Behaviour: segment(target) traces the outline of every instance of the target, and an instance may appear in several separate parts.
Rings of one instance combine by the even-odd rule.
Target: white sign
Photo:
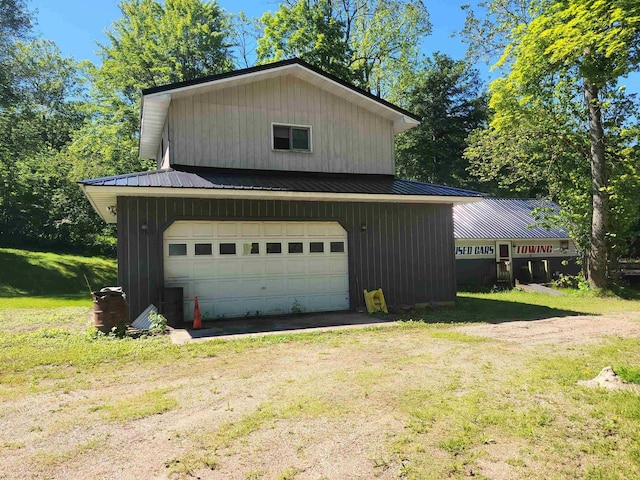
[[[552,254],[553,252],[553,245],[549,244],[544,245],[514,245],[515,253],[519,255],[529,255]]]
[[[495,245],[490,244],[488,245],[459,245],[455,247],[455,254],[456,258],[481,257],[491,257],[495,256]]]

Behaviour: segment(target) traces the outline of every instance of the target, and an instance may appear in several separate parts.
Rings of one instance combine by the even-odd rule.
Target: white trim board
[[[150,187],[103,186],[81,185],[84,192],[99,215],[108,223],[116,223],[117,215],[110,214],[109,207],[116,205],[118,196],[189,198],[216,199],[278,200],[289,201],[361,202],[423,204],[450,204],[469,203],[481,201],[483,197],[445,196],[411,195],[343,193],[315,192],[302,192],[251,190]]]

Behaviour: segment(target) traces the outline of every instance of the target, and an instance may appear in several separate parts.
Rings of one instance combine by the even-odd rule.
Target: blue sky
[[[105,42],[104,31],[121,16],[118,7],[119,0],[51,0],[29,0],[30,9],[36,9],[38,22],[36,29],[43,37],[55,41],[64,55],[72,56],[77,60],[88,59],[95,63],[99,63],[99,57],[95,54],[97,49],[96,42]],[[449,37],[456,30],[460,30],[464,24],[464,15],[460,7],[464,2],[441,0],[429,0],[427,4],[433,29],[432,35],[426,38],[422,50],[428,54],[434,51],[442,51],[459,60],[464,57],[465,47],[459,39]],[[274,0],[218,0],[219,5],[230,13],[244,12],[249,16],[259,16],[266,11],[276,11],[278,2]]]
[[[106,42],[104,31],[121,16],[118,8],[119,0],[42,0],[28,0],[30,10],[36,9],[38,22],[36,29],[43,37],[55,41],[64,55],[73,57],[77,60],[89,60],[98,64],[100,60],[96,53],[98,48],[95,42]],[[430,15],[432,26],[432,34],[423,41],[422,50],[427,55],[435,51],[441,51],[456,59],[463,59],[466,48],[459,38],[450,38],[453,33],[462,29],[465,15],[460,6],[465,3],[475,3],[467,1],[435,0],[425,0]],[[276,11],[278,0],[218,0],[219,5],[229,13],[243,11],[250,17],[259,16],[266,11]],[[640,92],[640,74],[635,73],[629,80],[623,80],[622,83],[627,85],[629,91]],[[484,80],[488,82],[492,76],[487,65],[477,65]]]

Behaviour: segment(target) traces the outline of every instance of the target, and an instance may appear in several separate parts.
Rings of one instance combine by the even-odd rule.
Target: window
[[[273,124],[273,149],[278,150],[304,151],[309,152],[311,151],[311,126],[280,125]]]
[[[220,255],[235,255],[236,253],[236,244],[234,243],[220,243],[219,247],[219,251]]]
[[[258,242],[253,242],[251,243],[244,243],[243,246],[243,255],[251,255],[258,254],[260,253],[259,244]]]
[[[320,253],[324,252],[324,242],[310,242],[310,253]]]
[[[202,243],[198,244],[199,243],[195,244],[195,254],[196,256],[207,255],[212,255],[212,244],[210,243]]]
[[[335,253],[343,253],[344,251],[344,242],[330,242],[330,252]]]
[[[289,242],[288,245],[288,253],[293,254],[303,253],[303,243],[301,242]]]
[[[269,254],[278,254],[282,252],[281,243],[267,243],[266,246],[266,253]]]
[[[169,244],[169,256],[186,256],[187,254],[187,245],[185,244]]]

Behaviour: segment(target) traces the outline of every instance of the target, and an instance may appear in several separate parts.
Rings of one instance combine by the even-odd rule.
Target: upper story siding
[[[172,97],[158,157],[158,166],[183,165],[210,167],[341,173],[394,174],[394,130],[392,121],[292,75],[286,75],[197,93],[186,92]],[[272,123],[311,126],[312,152],[275,151],[272,147]]]

